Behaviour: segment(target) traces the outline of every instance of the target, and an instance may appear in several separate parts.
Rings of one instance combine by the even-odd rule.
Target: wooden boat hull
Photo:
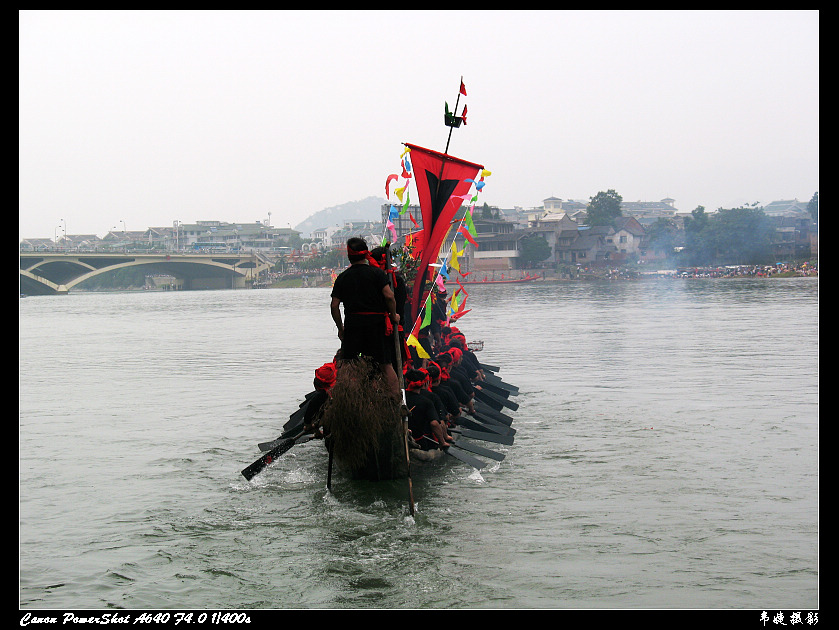
[[[404,428],[395,424],[390,429],[380,433],[377,440],[377,448],[370,450],[363,459],[351,458],[335,458],[339,469],[353,479],[371,481],[382,481],[404,479],[409,476],[408,456],[410,460],[410,466],[421,466],[439,462],[448,457],[446,451],[440,449],[426,450],[410,447],[406,456]]]

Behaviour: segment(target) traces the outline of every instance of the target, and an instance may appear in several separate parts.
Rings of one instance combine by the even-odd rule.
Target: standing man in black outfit
[[[368,357],[380,365],[396,398],[401,401],[402,396],[398,377],[389,359],[392,355],[387,344],[393,345],[399,321],[394,294],[386,273],[374,265],[369,264],[369,253],[365,239],[354,237],[347,240],[347,254],[351,265],[336,278],[331,295],[331,314],[338,330],[338,336],[341,341],[341,359],[345,361],[362,356]],[[344,310],[343,322],[340,307],[342,302]]]

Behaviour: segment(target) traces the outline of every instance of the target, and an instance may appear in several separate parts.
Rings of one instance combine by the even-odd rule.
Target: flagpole
[[[453,116],[456,118],[457,110],[459,102],[459,98],[461,93],[461,88],[463,85],[463,77],[461,76],[460,84],[457,97],[456,99],[456,103]],[[452,125],[449,132],[445,150],[443,154],[448,154],[448,150],[453,130],[454,126]],[[441,172],[442,175],[442,169]]]
[[[448,136],[445,150],[441,157],[441,162],[439,175],[436,184],[436,190],[434,190],[432,203],[436,202],[438,196],[440,192],[440,188],[446,164],[449,158],[448,151],[454,126],[449,124],[450,128]],[[414,280],[416,288],[416,283],[420,283],[420,285],[423,289],[426,281],[427,267],[423,269],[421,264],[417,276]],[[459,104],[459,98],[462,92],[465,96],[465,87],[463,83],[463,77],[461,76],[452,123],[456,119],[456,115]],[[417,310],[414,319],[415,323],[419,319],[420,309],[418,303],[416,306]],[[424,230],[428,230],[431,226],[422,225]],[[418,289],[414,288],[414,294],[416,295]],[[430,231],[426,233],[430,238]],[[446,104],[446,110],[448,113],[448,108]],[[444,121],[448,124],[448,120]],[[418,293],[421,295],[422,291]]]
[[[445,150],[441,162],[440,173],[437,179],[436,190],[434,195],[435,200],[439,194],[440,186],[448,155],[448,150],[454,127],[453,125],[449,125],[449,131]],[[456,100],[456,104],[454,110],[453,119],[456,119],[456,115],[459,102],[459,98],[463,87],[463,78],[461,75],[460,83]],[[427,272],[423,269],[423,276]],[[425,280],[421,279],[420,281],[424,284]]]

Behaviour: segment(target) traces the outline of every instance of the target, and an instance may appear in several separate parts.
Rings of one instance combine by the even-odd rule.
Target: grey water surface
[[[502,368],[498,375],[520,388],[513,446],[491,445],[507,455],[479,472],[452,458],[413,471],[416,516],[408,516],[406,482],[358,483],[337,475],[331,494],[325,489],[327,456],[318,441],[297,446],[248,483],[239,472],[261,455],[257,443],[275,438],[312,384],[313,370],[333,357],[338,341],[328,311],[328,289],[72,294],[19,300],[19,605],[25,609],[536,609],[817,609],[819,605],[819,292],[816,278],[654,280],[630,282],[467,285],[469,313],[459,323],[467,338],[485,341],[478,358]]]

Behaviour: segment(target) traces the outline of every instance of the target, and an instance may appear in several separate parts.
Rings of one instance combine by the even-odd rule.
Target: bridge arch
[[[122,268],[138,266],[146,266],[153,270],[171,275],[184,281],[184,289],[210,289],[243,288],[261,272],[271,268],[272,262],[263,256],[255,254],[126,254],[122,255],[85,253],[20,253],[20,277],[21,293],[36,295],[59,294],[67,293],[74,287],[95,276]]]

